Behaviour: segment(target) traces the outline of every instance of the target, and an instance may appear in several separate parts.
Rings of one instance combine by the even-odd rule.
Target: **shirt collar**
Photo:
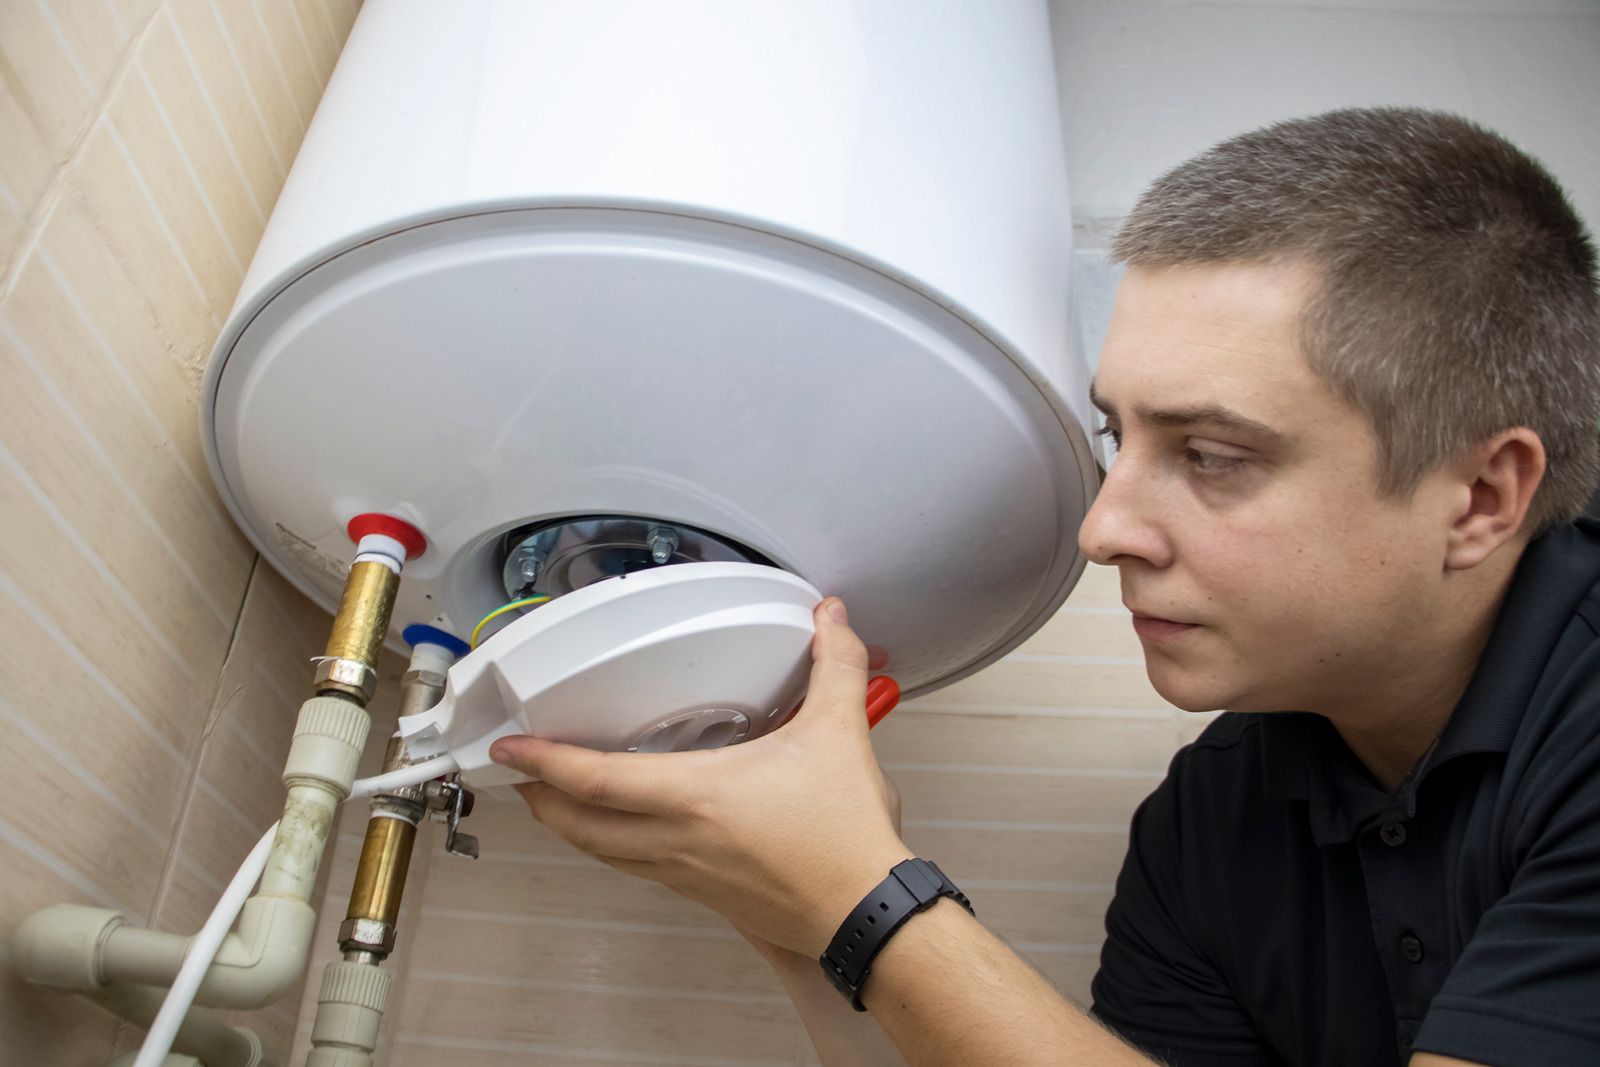
[[[1600,576],[1600,522],[1585,518],[1533,540],[1523,553],[1487,643],[1467,687],[1435,745],[1390,798],[1385,796],[1323,716],[1300,712],[1278,712],[1261,715],[1264,793],[1267,798],[1309,801],[1313,835],[1319,845],[1349,840],[1363,823],[1389,808],[1400,819],[1414,817],[1417,787],[1431,770],[1463,754],[1508,752],[1524,714],[1558,640],[1578,606]]]

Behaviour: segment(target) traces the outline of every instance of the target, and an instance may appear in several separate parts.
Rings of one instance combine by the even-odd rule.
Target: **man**
[[[1574,1064],[1600,1061],[1600,525],[1570,525],[1595,485],[1600,404],[1600,313],[1593,248],[1553,180],[1508,143],[1462,120],[1413,109],[1341,111],[1237,137],[1163,176],[1133,210],[1114,249],[1127,264],[1094,394],[1120,449],[1079,537],[1091,559],[1117,567],[1157,691],[1185,710],[1228,709],[1186,750],[1136,816],[1094,989],[1096,1022],[1079,1014],[949,897],[910,918],[879,948],[858,996],[910,1064],[1338,1064]],[[728,916],[774,962],[828,1063],[869,1063],[879,1050],[815,963],[853,908],[907,857],[862,722],[866,659],[837,599],[819,606],[811,693],[798,716],[777,734],[730,750],[658,756],[603,755],[523,738],[502,740],[496,757],[544,779],[523,792],[535,816],[579,847],[626,871],[658,880]]]

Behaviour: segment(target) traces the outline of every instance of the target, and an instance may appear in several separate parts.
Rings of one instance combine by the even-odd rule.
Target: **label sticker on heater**
[[[348,563],[322,551],[312,542],[291,531],[280,523],[274,523],[280,547],[296,562],[321,576],[342,584],[348,569]]]

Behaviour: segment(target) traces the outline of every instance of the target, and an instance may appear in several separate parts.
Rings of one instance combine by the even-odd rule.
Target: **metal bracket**
[[[470,815],[474,804],[474,794],[459,783],[459,774],[452,774],[446,779],[427,782],[425,789],[431,819],[446,824],[445,850],[450,854],[461,857],[475,859],[479,858],[480,851],[478,837],[459,831],[460,820]]]

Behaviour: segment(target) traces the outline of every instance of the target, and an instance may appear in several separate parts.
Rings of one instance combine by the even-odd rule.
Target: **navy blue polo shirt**
[[[1392,795],[1378,785],[1324,717],[1304,713],[1224,714],[1174,758],[1166,779],[1135,814],[1128,853],[1106,920],[1107,936],[1093,990],[1097,1018],[1171,1065],[1376,1065],[1404,1063],[1415,1049],[1501,1067],[1600,1064],[1600,593],[1600,523],[1582,518],[1529,544],[1468,688],[1434,745]]]

